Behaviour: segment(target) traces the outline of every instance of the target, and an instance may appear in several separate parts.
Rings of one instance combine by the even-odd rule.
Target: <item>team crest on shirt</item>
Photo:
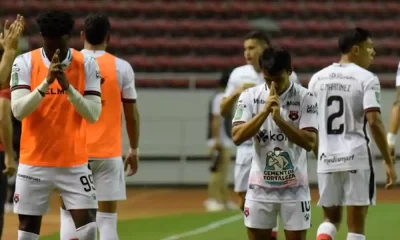
[[[294,167],[291,160],[289,153],[284,151],[280,147],[275,147],[273,151],[267,152],[266,165],[264,171],[264,181],[266,184],[278,186],[283,186],[288,185],[296,181],[296,177],[294,171]]]
[[[299,119],[299,116],[298,111],[289,111],[289,113],[288,117],[293,121],[295,121]]]

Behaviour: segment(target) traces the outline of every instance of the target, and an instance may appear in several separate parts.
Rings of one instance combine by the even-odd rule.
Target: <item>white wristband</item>
[[[396,135],[394,134],[389,132],[387,135],[387,141],[390,146],[394,146],[396,142]]]
[[[139,148],[135,149],[130,148],[130,151],[129,152],[136,155],[139,155]]]

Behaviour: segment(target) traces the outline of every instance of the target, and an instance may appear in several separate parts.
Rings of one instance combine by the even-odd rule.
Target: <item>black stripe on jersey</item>
[[[232,123],[232,126],[238,126],[238,125],[246,123],[245,121],[236,121]]]
[[[303,130],[317,133],[318,135],[318,130],[316,128],[312,127],[307,127],[300,129]]]
[[[369,189],[369,193],[370,203],[372,206],[372,201],[375,194],[375,178],[373,164],[372,159],[372,155],[369,146],[370,139],[368,138],[367,131],[367,119],[368,118],[364,117],[364,123],[363,130],[367,146],[368,156],[369,163],[370,169]]]
[[[124,103],[136,103],[136,99],[133,99],[121,98],[121,101]]]
[[[11,86],[11,91],[13,91],[19,89],[26,89],[31,90],[31,86],[29,85],[17,85],[12,87]]]
[[[364,110],[364,113],[373,112],[379,112],[380,113],[381,112],[379,107],[370,107],[372,108],[368,108]]]
[[[97,91],[84,91],[84,95],[95,95],[101,97],[101,93]]]

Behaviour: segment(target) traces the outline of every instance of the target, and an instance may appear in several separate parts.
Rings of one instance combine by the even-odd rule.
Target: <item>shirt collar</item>
[[[338,67],[345,67],[352,66],[355,64],[353,63],[334,63],[331,65]]]
[[[91,56],[96,58],[102,56],[104,54],[105,54],[106,51],[102,50],[94,50],[82,49],[81,51],[83,54]]]
[[[292,81],[290,81],[290,85],[285,92],[283,92],[280,96],[279,94],[279,99],[284,100],[286,98],[288,94],[292,89],[294,85]],[[268,85],[265,82],[265,90],[268,91],[269,91]]]
[[[64,67],[66,68],[70,65],[72,58],[72,50],[70,49],[68,49],[67,55],[65,59],[61,62],[61,63],[66,66]],[[46,66],[49,67],[50,65],[51,60],[48,59],[43,48],[41,48],[41,52],[43,61]]]

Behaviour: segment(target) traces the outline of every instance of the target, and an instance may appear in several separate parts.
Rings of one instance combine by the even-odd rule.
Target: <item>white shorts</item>
[[[20,163],[18,167],[15,192],[14,197],[14,213],[35,216],[40,216],[47,212],[49,207],[49,199],[50,195],[55,188],[59,189],[62,198],[65,205],[66,209],[97,209],[98,207],[93,179],[91,172],[86,164],[74,167],[67,168],[45,167],[26,165]]]
[[[248,182],[253,156],[253,150],[252,145],[244,145],[237,148],[235,165],[234,176],[234,192],[246,192],[248,188]]]
[[[244,220],[245,226],[249,228],[260,229],[272,229],[277,226],[277,216],[279,215],[282,220],[284,229],[290,231],[297,231],[309,229],[311,226],[311,205],[310,201],[296,202],[277,203],[261,202],[250,200],[246,200],[245,204],[244,213]]]
[[[124,169],[124,165],[121,157],[119,160],[115,159],[105,160],[89,160],[89,165],[93,175],[95,188],[96,188],[97,200],[100,201],[109,201],[126,200],[126,189]]]
[[[333,206],[362,206],[375,205],[376,201],[376,188],[374,172],[370,170],[355,170],[351,171],[347,171],[326,173],[318,173],[318,185],[320,198],[318,202],[318,206],[330,207]]]

